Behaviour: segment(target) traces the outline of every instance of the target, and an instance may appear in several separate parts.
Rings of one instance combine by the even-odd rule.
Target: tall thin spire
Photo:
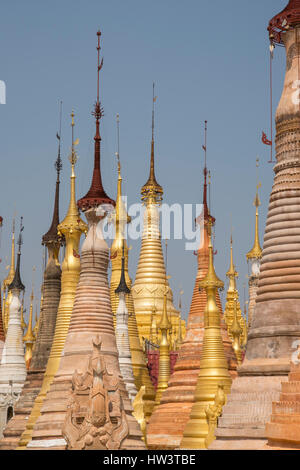
[[[115,205],[115,203],[112,199],[108,197],[103,187],[101,174],[100,161],[100,144],[101,140],[100,131],[100,120],[104,114],[99,97],[100,81],[100,72],[103,66],[103,57],[100,62],[100,49],[101,51],[100,42],[101,33],[99,29],[97,33],[98,42],[97,47],[97,55],[98,59],[97,64],[97,98],[92,115],[95,117],[96,123],[96,131],[94,139],[95,143],[94,154],[94,166],[91,187],[86,195],[78,201],[78,207],[83,211],[93,207],[96,207],[102,204]]]
[[[3,282],[3,288],[6,289],[12,281],[14,277],[15,273],[15,218],[13,218],[12,230],[12,234],[11,253],[11,260],[10,265],[9,272],[6,278]]]
[[[153,202],[160,203],[162,199],[163,191],[162,187],[158,184],[155,175],[154,151],[154,105],[156,101],[157,97],[155,95],[155,85],[153,82],[153,87],[152,110],[152,134],[151,145],[150,168],[150,172],[149,177],[146,183],[141,190],[142,199],[146,201],[150,200]]]
[[[57,242],[61,241],[61,237],[59,237],[57,231],[57,227],[59,223],[59,195],[60,177],[60,173],[62,169],[61,150],[61,127],[62,105],[62,100],[60,103],[60,118],[59,133],[55,134],[58,140],[58,153],[56,161],[54,165],[56,170],[57,176],[56,183],[55,198],[53,214],[52,221],[50,228],[46,234],[42,238],[42,245],[46,245],[48,243],[53,242]]]
[[[9,290],[17,289],[17,290],[21,291],[25,290],[25,286],[23,284],[21,280],[20,273],[20,268],[21,250],[21,246],[23,243],[22,237],[22,233],[24,229],[23,222],[23,217],[21,217],[20,226],[20,230],[17,245],[18,243],[18,248],[17,261],[15,273],[14,278],[11,284],[8,286]]]
[[[124,240],[123,238],[122,253],[122,264],[120,281],[119,285],[115,291],[116,294],[121,294],[119,293],[128,294],[131,292],[127,285],[125,278],[125,261],[124,244]]]
[[[207,192],[208,188],[208,183],[207,178],[208,180],[209,172],[207,166],[207,133],[208,127],[207,125],[208,123],[206,119],[204,123],[205,124],[204,131],[204,145],[202,145],[202,149],[204,150],[204,166],[203,173],[204,177],[203,192],[203,213],[204,223],[207,224],[208,222],[210,213],[208,203],[208,196]],[[215,218],[211,217],[211,220],[214,225],[215,222]]]
[[[259,216],[258,209],[261,204],[258,192],[260,187],[261,187],[261,183],[258,181],[257,183],[256,194],[254,202],[254,206],[256,207],[256,211],[255,232],[255,238],[253,247],[246,255],[248,260],[253,259],[260,259],[262,256],[262,250],[260,245],[259,236]],[[256,167],[258,168],[258,165],[259,159],[257,159]]]

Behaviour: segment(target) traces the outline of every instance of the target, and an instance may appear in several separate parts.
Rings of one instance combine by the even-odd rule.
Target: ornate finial
[[[262,256],[262,250],[260,245],[259,236],[259,216],[258,209],[261,204],[260,201],[259,194],[258,192],[261,186],[261,183],[259,182],[258,175],[259,160],[258,157],[256,161],[257,175],[257,179],[256,194],[254,202],[254,206],[256,207],[256,212],[255,233],[255,239],[254,244],[252,250],[249,251],[246,256],[247,260],[254,259],[260,259]]]
[[[226,275],[230,280],[230,285],[232,282],[232,286],[229,286],[235,289],[235,278],[238,277],[238,273],[236,272],[235,267],[233,260],[233,236],[231,232],[230,243],[230,267]]]
[[[154,104],[157,98],[154,93],[155,87],[154,82],[153,84],[152,110],[152,130],[151,151],[150,168],[150,172],[148,180],[141,190],[142,200],[146,202],[148,201],[154,203],[159,204],[162,200],[163,190],[161,186],[157,183],[155,175],[154,158]]]
[[[120,124],[119,114],[116,115],[117,131],[117,151],[115,154],[117,158],[118,166],[118,177],[121,178],[121,173],[120,156],[120,147],[119,130],[119,122]]]
[[[213,259],[212,233],[212,225],[213,227],[212,219],[213,218],[209,217],[207,228],[209,240],[209,262],[208,271],[206,277],[202,280],[200,281],[199,285],[201,289],[204,288],[214,288],[222,290],[224,287],[224,283],[217,276],[214,268]]]
[[[58,153],[56,161],[54,165],[57,173],[56,187],[55,194],[55,200],[52,220],[50,228],[46,234],[42,238],[42,245],[45,245],[53,243],[59,243],[63,244],[63,240],[58,235],[57,231],[57,227],[59,223],[59,193],[60,177],[60,173],[62,169],[61,150],[61,133],[62,111],[62,101],[60,101],[60,115],[59,132],[57,132],[56,136],[58,140]]]
[[[104,113],[99,97],[100,79],[100,72],[103,66],[103,57],[100,62],[100,41],[101,33],[98,29],[97,36],[97,57],[98,55],[97,64],[97,98],[92,115],[94,115],[96,120],[96,131],[94,139],[95,144],[94,151],[94,166],[91,186],[86,195],[77,202],[78,207],[83,211],[103,205],[115,206],[115,202],[107,196],[102,184],[102,181],[100,165],[100,144],[101,140],[100,131],[100,119],[103,117]]]
[[[61,131],[62,113],[62,101],[60,101],[60,118],[59,133],[56,134],[56,136],[58,140],[58,154],[57,159],[55,163],[55,168],[57,172],[57,182],[61,181],[60,180],[60,173],[62,169],[61,150]]]
[[[79,143],[79,139],[76,139],[76,141],[74,141],[74,125],[75,127],[74,117],[75,115],[73,110],[72,109],[71,118],[72,136],[72,142],[71,153],[69,157],[69,160],[72,166],[73,167],[74,167],[78,159],[78,157],[75,148]]]

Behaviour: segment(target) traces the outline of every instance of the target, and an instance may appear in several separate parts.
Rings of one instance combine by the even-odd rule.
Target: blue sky
[[[200,203],[202,198],[203,140],[203,121],[208,119],[208,166],[212,174],[212,211],[217,220],[215,246],[218,251],[215,261],[217,273],[224,280],[229,264],[229,243],[232,217],[235,263],[240,275],[238,283],[241,297],[248,270],[245,255],[252,246],[254,237],[254,200],[256,181],[255,157],[260,156],[261,206],[260,232],[262,241],[273,176],[272,165],[268,164],[269,149],[261,143],[261,130],[269,131],[269,56],[267,26],[269,19],[285,7],[287,0],[217,0],[213,2],[201,0],[166,0],[56,1],[47,2],[14,0],[1,5],[0,32],[0,79],[5,81],[7,88],[7,104],[0,106],[0,214],[4,219],[1,243],[0,280],[6,276],[5,266],[10,252],[10,235],[13,212],[24,216],[24,237],[22,273],[28,299],[31,288],[32,266],[36,265],[36,295],[42,279],[42,257],[41,236],[48,230],[52,214],[55,174],[53,164],[57,154],[58,100],[63,99],[62,153],[63,163],[60,215],[64,216],[68,206],[70,165],[67,158],[71,141],[69,114],[74,107],[76,124],[75,133],[79,139],[77,172],[77,198],[82,197],[89,189],[93,158],[94,120],[91,113],[96,96],[96,31],[101,28],[104,65],[101,74],[101,100],[106,112],[101,124],[102,146],[102,172],[105,189],[110,196],[116,196],[116,139],[115,114],[120,113],[120,150],[125,191],[131,204],[140,201],[140,189],[148,177],[151,130],[152,82],[156,83],[156,177],[164,189],[164,203]],[[196,256],[184,250],[184,240],[170,240],[168,252],[168,268],[176,304],[180,285],[184,291],[183,305],[184,315],[188,314],[196,271]],[[284,77],[285,57],[283,48],[276,48],[274,63],[274,109],[279,101]],[[130,256],[130,274],[134,278],[141,244],[135,241]]]

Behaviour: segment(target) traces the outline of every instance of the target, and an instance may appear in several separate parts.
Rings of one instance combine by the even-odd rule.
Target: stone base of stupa
[[[272,408],[272,413],[270,421],[266,424],[266,435],[268,439],[266,450],[300,450],[300,365],[291,364],[291,370],[288,381],[282,383],[281,392],[279,401],[273,403]]]
[[[36,370],[34,371],[29,371],[19,399],[15,406],[13,418],[9,421],[4,431],[3,437],[0,441],[0,450],[13,450],[17,447],[21,436],[26,427],[26,424],[35,400],[40,390],[43,380],[44,370]]]
[[[245,361],[239,369],[239,376],[233,381],[231,392],[223,409],[223,413],[218,422],[218,427],[215,433],[216,439],[209,448],[211,450],[262,450],[267,442],[265,427],[270,418],[272,411],[272,403],[279,400],[281,389],[281,383],[287,381],[288,377],[287,365],[286,361],[265,359],[265,364],[260,360],[251,360],[251,367],[249,361]],[[265,375],[261,374],[265,371]],[[283,375],[285,371],[287,375]]]

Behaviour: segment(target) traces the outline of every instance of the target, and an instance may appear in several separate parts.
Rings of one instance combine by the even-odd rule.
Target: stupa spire
[[[15,274],[13,280],[9,286],[8,285],[8,289],[12,291],[14,289],[20,291],[21,291],[25,290],[25,286],[23,284],[21,280],[20,270],[21,250],[21,245],[23,244],[22,233],[24,229],[23,222],[23,217],[21,217],[20,226],[20,231],[17,243],[18,246],[17,259]]]
[[[55,167],[57,176],[56,183],[55,196],[53,213],[51,225],[48,231],[42,238],[42,244],[47,245],[50,241],[51,243],[60,242],[61,240],[57,232],[57,227],[59,223],[59,196],[60,178],[60,174],[62,169],[61,150],[61,120],[62,106],[62,102],[60,102],[60,120],[59,133],[55,134],[58,140],[58,151],[57,158],[55,163]]]
[[[258,183],[257,188],[256,194],[254,202],[254,205],[256,209],[255,222],[255,235],[254,244],[252,248],[247,254],[247,260],[260,259],[261,259],[262,255],[262,250],[260,245],[259,236],[259,214],[258,209],[261,204],[258,191],[261,185],[262,184]]]
[[[238,272],[236,271],[233,259],[233,238],[231,233],[230,246],[230,267],[226,274],[229,282],[226,299],[226,303],[224,313],[224,317],[228,330],[228,334],[231,339],[238,363],[239,364],[241,363],[242,353],[242,349],[246,346],[247,340],[247,325],[242,313],[239,300],[239,296],[236,283],[236,279],[238,276]]]
[[[25,360],[27,371],[29,368],[32,357],[32,353],[33,347],[35,341],[35,337],[33,331],[33,309],[34,295],[34,291],[33,282],[32,285],[32,290],[30,298],[30,307],[28,325],[27,331],[23,338],[23,342],[25,343]],[[35,267],[32,269],[35,270]]]
[[[165,291],[164,290],[163,304],[163,309],[162,314],[158,327],[161,333],[161,337],[159,349],[159,365],[158,380],[156,392],[155,403],[156,408],[160,403],[163,392],[167,389],[170,376],[170,347],[168,339],[168,331],[171,331],[172,325],[169,319],[167,309],[167,295],[168,291],[167,278],[166,276]]]
[[[95,104],[93,113],[96,123],[96,131],[94,139],[95,143],[94,150],[94,166],[91,185],[87,194],[78,201],[78,206],[83,212],[89,208],[98,206],[102,204],[115,206],[115,202],[110,198],[107,195],[103,187],[102,181],[100,161],[100,145],[101,141],[100,130],[100,120],[104,114],[99,95],[100,83],[100,72],[103,66],[103,57],[100,61],[100,49],[101,51],[100,43],[101,33],[98,29],[97,36],[98,40],[97,49],[97,99]]]
[[[149,202],[160,203],[162,199],[163,191],[162,187],[158,184],[156,179],[155,172],[154,142],[154,106],[157,98],[155,95],[155,85],[153,82],[153,89],[152,112],[152,136],[151,143],[150,166],[150,170],[149,177],[146,183],[141,189],[142,201]]]

